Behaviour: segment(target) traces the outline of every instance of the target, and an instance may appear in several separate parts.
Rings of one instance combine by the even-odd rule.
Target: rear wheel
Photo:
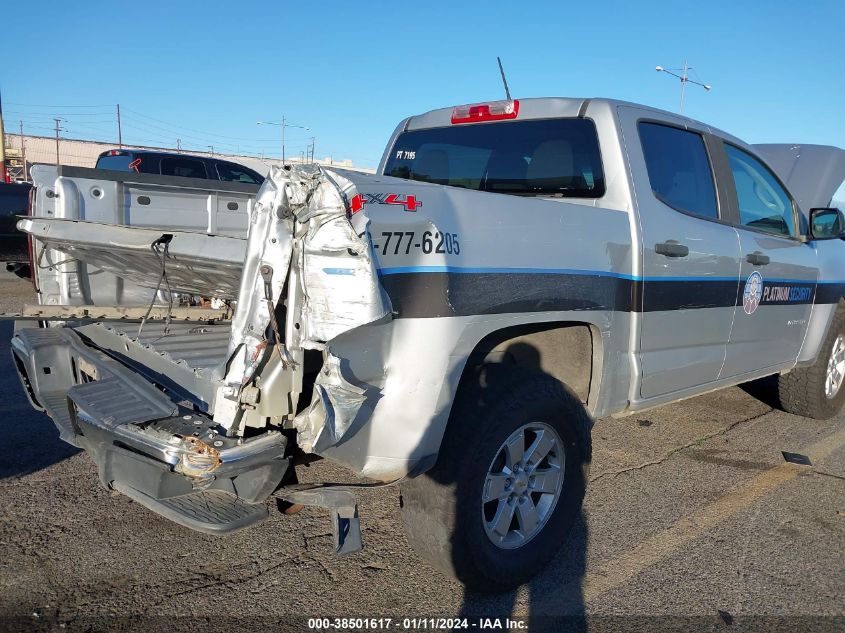
[[[818,357],[814,364],[808,367],[798,368],[778,378],[778,393],[782,407],[787,411],[794,414],[817,419],[827,419],[837,414],[845,402],[845,339],[845,311],[841,307],[834,316]]]
[[[409,540],[417,552],[434,566],[458,578],[470,588],[489,592],[517,587],[539,571],[559,551],[580,511],[590,456],[590,419],[581,402],[553,377],[492,366],[486,371],[484,385],[457,402],[434,469],[407,482],[402,488],[403,519]]]

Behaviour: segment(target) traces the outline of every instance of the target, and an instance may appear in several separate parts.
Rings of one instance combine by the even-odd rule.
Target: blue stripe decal
[[[407,267],[380,268],[378,272],[383,276],[398,274],[421,273],[442,273],[465,274],[491,273],[506,274],[563,274],[618,278],[633,281],[638,278],[630,275],[603,271],[572,269],[532,268],[475,268],[444,266],[411,266]]]
[[[326,274],[333,275],[355,275],[355,270],[348,268],[324,268],[323,270]]]
[[[562,274],[617,278],[630,281],[653,282],[724,282],[738,281],[740,277],[708,277],[704,276],[672,277],[644,277],[612,272],[581,269],[555,268],[507,268],[481,267],[475,268],[447,266],[410,266],[400,267],[382,268],[378,270],[378,275],[385,276],[399,274],[426,273],[481,274],[485,273],[496,274]],[[769,278],[764,276],[764,283],[821,284],[845,284],[845,281],[833,280],[821,280],[817,282],[810,279]]]

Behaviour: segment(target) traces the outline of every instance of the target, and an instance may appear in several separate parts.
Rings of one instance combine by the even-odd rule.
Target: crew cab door
[[[813,244],[801,240],[801,216],[793,199],[772,171],[757,157],[737,146],[724,142],[722,146],[727,161],[728,171],[725,175],[736,213],[736,224],[741,246],[740,294],[722,377],[729,377],[766,368],[791,365],[796,361],[805,336],[814,299],[818,275],[817,255]]]
[[[648,398],[699,386],[716,380],[723,366],[734,314],[739,281],[739,242],[736,230],[721,221],[728,198],[717,188],[705,129],[694,129],[686,119],[655,121],[651,112],[625,107],[620,110],[640,218],[642,270],[638,281],[640,333],[638,359],[641,374],[640,397]]]

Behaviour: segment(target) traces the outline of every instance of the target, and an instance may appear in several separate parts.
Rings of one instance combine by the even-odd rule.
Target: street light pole
[[[261,121],[256,122],[259,125],[276,125],[281,127],[282,157],[282,163],[284,167],[286,159],[285,138],[285,129],[288,127],[292,127],[310,131],[309,127],[291,124],[287,123],[284,113],[281,118],[281,122]]]
[[[679,113],[683,115],[685,96],[685,87],[687,83],[692,83],[701,86],[707,91],[711,91],[711,86],[690,79],[687,72],[692,69],[685,59],[683,69],[677,69],[682,71],[681,75],[677,74],[670,69],[666,69],[661,66],[656,66],[655,70],[658,72],[664,72],[677,78],[680,80],[681,88],[680,94]]]

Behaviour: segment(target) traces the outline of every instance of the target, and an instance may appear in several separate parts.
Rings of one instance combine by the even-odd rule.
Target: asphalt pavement
[[[365,490],[359,497],[365,551],[342,559],[332,555],[330,526],[324,512],[308,508],[294,516],[275,514],[262,525],[222,538],[191,532],[100,486],[92,460],[61,441],[49,418],[29,407],[7,352],[0,353],[0,398],[3,414],[0,472],[0,626],[57,630],[124,628],[213,630],[308,629],[307,618],[469,617],[478,626],[487,618],[512,618],[534,630],[740,630],[845,630],[845,427],[842,416],[826,422],[800,418],[773,408],[767,384],[728,389],[626,418],[596,422],[591,482],[581,519],[559,556],[529,584],[503,596],[467,595],[462,586],[427,567],[409,547],[401,527],[397,489]],[[32,296],[29,283],[5,274],[0,279],[0,311],[15,310]],[[337,480],[345,473],[323,460],[301,470],[302,481]],[[782,450],[810,456],[811,466],[786,463]],[[0,324],[0,344],[7,349],[11,323]]]

